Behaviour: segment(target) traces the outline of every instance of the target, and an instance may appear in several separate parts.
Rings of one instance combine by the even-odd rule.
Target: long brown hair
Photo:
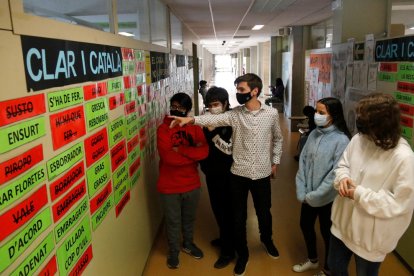
[[[386,150],[396,147],[401,136],[400,115],[400,109],[398,104],[394,98],[391,95],[382,93],[373,93],[361,99],[358,103],[356,109],[357,116],[356,123],[359,132],[366,135],[379,147]]]

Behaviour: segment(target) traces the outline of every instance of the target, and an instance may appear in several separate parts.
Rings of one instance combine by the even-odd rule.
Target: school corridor
[[[246,269],[246,276],[266,276],[289,275],[306,276],[315,274],[320,270],[314,270],[301,273],[292,272],[292,266],[306,259],[306,248],[299,225],[300,209],[300,203],[296,200],[295,181],[295,176],[298,168],[298,164],[293,157],[296,153],[296,147],[300,132],[290,132],[290,120],[279,113],[282,131],[284,136],[283,154],[276,178],[272,180],[272,196],[273,238],[280,254],[280,259],[274,260],[267,255],[260,241],[257,220],[251,198],[249,195],[247,226],[247,233],[250,256],[248,265]],[[201,199],[197,212],[197,217],[195,229],[195,243],[204,251],[204,258],[197,260],[184,252],[180,252],[180,265],[178,269],[169,269],[166,264],[167,244],[164,229],[160,230],[155,242],[143,274],[145,276],[161,276],[168,275],[191,276],[226,276],[233,275],[234,261],[228,266],[222,269],[216,269],[212,266],[218,257],[218,249],[210,245],[210,241],[218,237],[218,230],[210,206],[207,189],[203,182]],[[412,275],[394,254],[389,254],[380,268],[380,275],[385,276],[391,275],[405,276]],[[220,72],[215,75],[214,82],[209,84],[224,87],[228,90],[232,107],[237,105],[233,85],[234,78],[231,72]],[[318,232],[318,249],[320,264],[324,257],[322,240]],[[350,275],[355,275],[355,268],[352,260],[350,268]]]

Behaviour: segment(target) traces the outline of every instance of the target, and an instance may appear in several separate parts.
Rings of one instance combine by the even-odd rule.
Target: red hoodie
[[[160,193],[168,194],[181,193],[187,192],[195,189],[201,186],[200,177],[198,171],[198,161],[204,159],[208,156],[208,146],[201,127],[193,125],[186,125],[182,127],[176,126],[170,129],[171,118],[165,117],[163,122],[157,130],[157,145],[160,158],[159,165],[159,178],[157,184],[157,188]],[[178,150],[174,152],[173,147],[176,147]]]

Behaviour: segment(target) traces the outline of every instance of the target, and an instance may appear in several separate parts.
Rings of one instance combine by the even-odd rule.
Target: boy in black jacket
[[[232,240],[232,228],[233,226],[231,214],[230,178],[230,168],[233,162],[232,153],[232,127],[227,126],[212,128],[206,127],[202,128],[209,146],[209,154],[207,158],[201,161],[201,168],[205,175],[212,209],[219,228],[219,239],[212,241],[212,245],[218,245],[221,247],[220,256],[213,266],[216,268],[223,268],[227,266],[234,257],[234,246]],[[224,88],[216,87],[212,87],[207,91],[206,98],[206,104],[211,114],[219,114],[229,110],[229,97],[227,92]]]

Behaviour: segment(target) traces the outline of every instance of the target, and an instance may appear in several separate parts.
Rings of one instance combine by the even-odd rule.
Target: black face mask
[[[170,110],[170,115],[173,116],[181,117],[185,117],[187,116],[187,112],[182,112],[178,110]]]
[[[363,134],[366,133],[366,127],[363,123],[361,119],[357,118],[356,121],[356,125],[358,132]]]
[[[239,103],[240,104],[244,104],[248,102],[252,97],[251,95],[251,91],[247,93],[236,93],[236,98]]]

